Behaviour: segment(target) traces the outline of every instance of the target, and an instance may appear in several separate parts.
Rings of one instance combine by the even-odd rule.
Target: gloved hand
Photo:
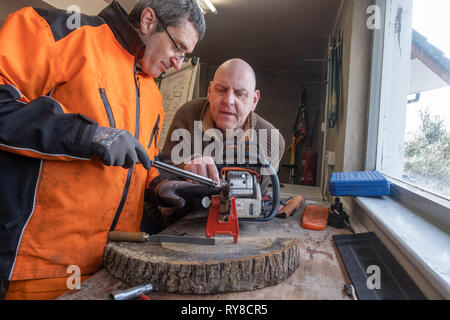
[[[110,166],[121,166],[125,168],[129,168],[140,161],[147,170],[151,168],[151,162],[145,149],[136,138],[132,136],[130,132],[116,128],[104,127],[99,126],[94,134],[91,146],[91,154],[94,155],[99,156],[104,164]]]
[[[158,188],[157,195],[160,201],[170,206],[178,208],[183,208],[187,199],[197,198],[201,198],[212,195],[219,194],[221,188],[215,187],[211,187],[188,182],[184,181],[169,181],[163,182]]]

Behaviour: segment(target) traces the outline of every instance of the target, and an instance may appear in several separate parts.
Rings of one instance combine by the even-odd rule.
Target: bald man
[[[254,112],[260,99],[260,91],[256,89],[255,73],[248,63],[240,59],[232,59],[223,63],[217,70],[213,79],[209,84],[207,97],[194,100],[185,104],[176,112],[167,135],[162,153],[164,161],[178,166],[184,169],[211,178],[219,183],[219,170],[222,166],[226,155],[226,151],[219,155],[218,149],[222,148],[224,144],[234,144],[244,141],[257,142],[262,148],[267,161],[271,163],[275,170],[278,170],[279,162],[284,152],[285,142],[282,136],[274,126]],[[263,176],[261,190],[263,195],[270,180],[270,176]],[[215,151],[210,154],[216,145]],[[150,214],[155,217],[158,214]]]

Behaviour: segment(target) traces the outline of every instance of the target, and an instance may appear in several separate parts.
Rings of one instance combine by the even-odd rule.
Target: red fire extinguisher
[[[308,185],[315,186],[316,182],[316,171],[317,153],[310,150],[303,152],[302,163],[301,185]]]

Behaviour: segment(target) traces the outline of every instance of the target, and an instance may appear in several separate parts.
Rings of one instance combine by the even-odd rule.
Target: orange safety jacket
[[[100,268],[109,230],[138,231],[142,215],[145,189],[159,173],[154,167],[148,171],[139,164],[128,169],[106,166],[97,158],[89,155],[89,145],[97,126],[108,126],[130,131],[147,150],[151,160],[159,153],[157,143],[164,116],[161,94],[153,79],[140,71],[137,64],[146,47],[135,30],[127,20],[126,13],[115,1],[97,16],[81,15],[81,27],[72,30],[67,22],[72,14],[64,11],[24,8],[10,15],[0,30],[0,280],[19,280],[60,277],[69,277],[68,266],[79,266],[82,275],[94,273]]]

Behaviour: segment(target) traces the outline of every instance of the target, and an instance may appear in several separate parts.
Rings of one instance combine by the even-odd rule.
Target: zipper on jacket
[[[136,68],[136,63],[135,61],[134,68],[134,76],[136,92],[136,123],[135,138],[138,139],[139,139],[139,130],[140,110],[140,84],[138,72]]]
[[[159,113],[154,127],[151,134],[150,140],[148,146],[149,149],[154,138],[155,144],[155,149],[157,146],[157,139],[159,132],[159,128],[160,117]]]
[[[105,108],[109,123],[112,128],[115,128],[115,123],[111,107],[107,98],[106,95],[104,88],[100,88],[99,90],[102,101]]]
[[[126,201],[133,173],[133,167],[129,168],[125,185],[123,192],[122,198],[120,202],[119,206],[116,212],[111,226],[110,231],[114,230],[118,222],[121,213]],[[136,96],[136,121],[135,138],[138,140],[139,136],[140,100],[140,90],[139,79],[138,74],[136,68],[136,64],[137,60],[135,60],[133,72],[134,82],[135,80]]]

